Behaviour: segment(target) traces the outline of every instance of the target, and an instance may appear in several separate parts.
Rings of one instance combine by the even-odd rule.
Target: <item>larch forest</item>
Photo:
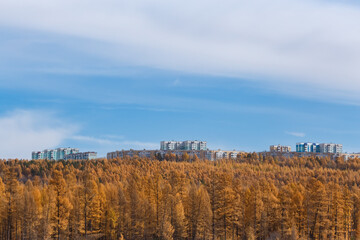
[[[176,239],[256,239],[260,240],[275,239],[360,239],[360,159],[353,159],[346,161],[340,158],[336,160],[314,157],[288,159],[280,157],[276,158],[250,153],[244,154],[233,160],[206,161],[184,155],[180,160],[174,154],[166,154],[164,159],[155,158],[149,159],[135,157],[109,160],[105,159],[84,161],[78,160],[61,161],[41,160],[30,161],[20,160],[0,160],[0,239],[8,240],[59,239],[125,239],[129,240],[144,239],[159,239],[163,240]]]

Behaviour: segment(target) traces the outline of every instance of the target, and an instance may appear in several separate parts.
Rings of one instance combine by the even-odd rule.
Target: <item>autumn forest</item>
[[[209,161],[189,158],[179,159],[168,153],[163,160],[156,159],[124,158],[124,159],[80,161],[56,161],[42,160],[30,161],[18,160],[0,161],[0,239],[8,240],[49,239],[125,239],[129,240],[144,239],[255,239],[360,239],[360,158],[347,161],[313,157],[286,159],[260,156],[254,153],[240,156],[235,160]]]

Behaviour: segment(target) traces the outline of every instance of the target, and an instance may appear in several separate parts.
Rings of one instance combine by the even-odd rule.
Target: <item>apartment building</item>
[[[296,152],[301,152],[320,153],[332,153],[337,154],[342,153],[342,149],[343,145],[342,144],[326,143],[320,143],[322,144],[314,143],[297,143],[296,146]]]
[[[342,144],[325,143],[321,143],[323,144],[320,144],[320,152],[323,153],[333,153],[337,154],[342,153],[342,146],[343,148]]]
[[[67,160],[87,160],[96,159],[97,157],[97,153],[95,152],[81,152],[77,153],[73,153],[65,155],[64,159]]]
[[[107,159],[109,159],[122,158],[127,156],[130,157],[138,156],[144,158],[142,157],[151,158],[153,155],[154,157],[156,153],[160,153],[162,151],[156,150],[135,150],[132,149],[128,150],[124,150],[111,152],[107,153]]]
[[[308,142],[304,143],[297,143],[296,146],[296,152],[302,152],[319,153],[320,151],[320,145],[317,143],[313,143]]]
[[[343,154],[339,154],[339,156],[344,158],[344,160],[354,159],[356,158],[360,158],[360,153],[345,153]]]
[[[299,157],[297,158],[306,157],[312,157],[329,158],[333,160],[335,160],[340,154],[325,153],[313,152],[259,152],[258,154],[262,156],[270,156],[276,158],[290,158]]]
[[[222,159],[236,159],[240,152],[236,151],[210,150],[205,151],[201,150],[166,150],[168,151],[160,150],[123,150],[121,151],[116,151],[107,153],[107,159],[111,159],[137,156],[141,157],[145,157],[149,158],[161,155],[161,158],[164,158],[166,154],[170,153],[175,155],[179,159],[186,153],[192,160],[195,156],[199,159],[215,160]]]
[[[176,150],[178,149],[181,142],[173,141],[161,141],[160,144],[160,150],[165,150],[163,151],[170,150]]]
[[[270,148],[270,152],[291,152],[291,147],[289,146],[283,146],[279,144],[280,145],[271,145]]]
[[[207,151],[206,152],[205,157],[207,160],[211,160],[228,159],[236,159],[238,155],[240,152],[234,150],[234,151],[215,150],[214,150],[209,150]]]
[[[46,149],[42,151],[33,151],[32,154],[32,160],[44,159],[49,160],[58,160],[65,159],[65,156],[69,154],[78,153],[79,151],[80,150],[76,148],[72,148],[68,147],[70,148],[64,148],[50,149]]]
[[[160,144],[160,150],[166,151],[169,150],[199,150],[197,151],[203,150],[207,150],[207,145],[206,147],[207,142],[205,141],[200,141],[196,140],[192,141],[188,140],[186,141],[161,141]]]
[[[43,159],[44,159],[44,152],[42,151],[33,151],[32,154],[32,160]]]

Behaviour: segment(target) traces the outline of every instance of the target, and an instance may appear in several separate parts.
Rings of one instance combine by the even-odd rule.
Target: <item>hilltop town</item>
[[[160,160],[166,159],[166,155],[171,155],[180,160],[184,158],[209,160],[230,159],[236,159],[241,155],[246,154],[246,151],[228,150],[220,150],[222,149],[213,150],[207,149],[207,141],[190,140],[185,141],[160,141],[160,150],[149,150],[145,149],[141,150],[136,150],[132,149],[126,150],[119,150],[107,153],[106,158],[111,159],[137,156],[141,158],[156,158]],[[360,156],[358,153],[343,153],[343,148],[342,144],[326,143],[315,143],[307,142],[303,143],[296,143],[296,151],[291,151],[291,146],[275,145],[271,145],[268,151],[257,152],[262,155],[277,157],[281,156],[286,158],[311,156],[326,157],[333,159],[340,157],[344,158],[346,160]],[[89,152],[79,152],[78,148],[68,148],[46,149],[42,151],[36,151],[32,152],[32,160],[44,159],[51,160],[84,160],[97,159],[97,153],[93,151]]]

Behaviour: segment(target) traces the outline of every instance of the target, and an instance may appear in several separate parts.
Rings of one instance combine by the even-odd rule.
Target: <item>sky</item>
[[[257,151],[269,150],[269,145],[279,144],[295,146],[296,142],[324,142],[341,143],[345,152],[360,152],[360,33],[357,29],[360,21],[360,5],[355,1],[337,0],[231,0],[227,1],[199,0],[194,2],[155,0],[124,1],[120,0],[55,0],[51,1],[39,0],[0,0],[0,158],[15,158],[30,159],[32,151],[60,147],[75,147],[83,151],[96,151],[101,158],[108,152],[123,149],[158,149],[161,140],[206,140],[210,149]]]

